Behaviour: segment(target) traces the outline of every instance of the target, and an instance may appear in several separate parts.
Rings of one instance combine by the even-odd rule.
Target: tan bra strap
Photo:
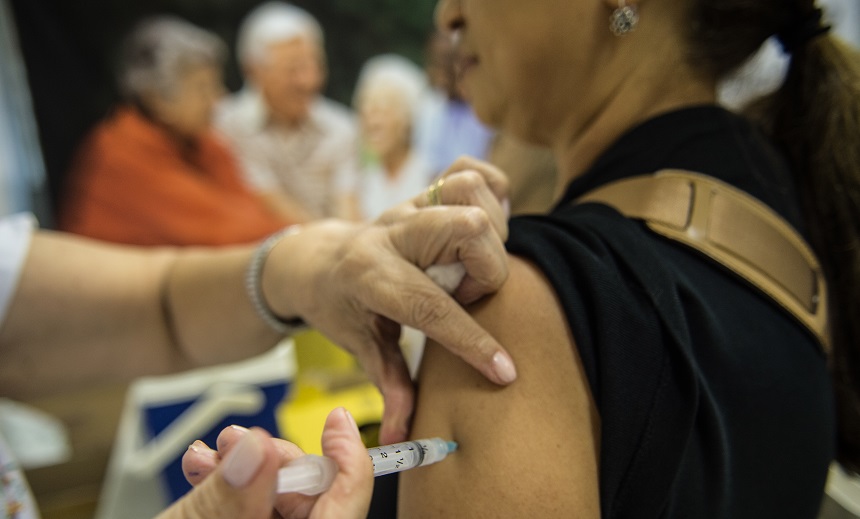
[[[795,229],[764,203],[736,188],[709,176],[681,170],[662,170],[652,175],[633,177],[608,184],[579,197],[575,203],[598,202],[613,207],[627,217],[642,220],[656,233],[680,242],[703,253],[743,278],[774,300],[814,334],[828,355],[830,350],[826,284],[820,265],[811,249]]]

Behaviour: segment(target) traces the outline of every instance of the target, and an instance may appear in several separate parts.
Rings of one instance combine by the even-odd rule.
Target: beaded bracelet
[[[300,231],[300,226],[294,225],[276,232],[263,241],[256,250],[249,264],[246,274],[246,289],[250,300],[258,316],[274,330],[282,335],[291,335],[307,327],[300,317],[289,319],[284,319],[276,315],[265,301],[262,290],[262,269],[265,261],[271,251],[280,240]]]

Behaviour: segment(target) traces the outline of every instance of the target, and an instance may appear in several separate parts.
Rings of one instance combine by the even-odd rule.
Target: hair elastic
[[[829,32],[832,26],[826,24],[822,24],[823,16],[823,10],[817,7],[805,15],[794,18],[787,26],[776,33],[777,38],[785,53],[792,54],[804,47],[807,43],[820,36]]]

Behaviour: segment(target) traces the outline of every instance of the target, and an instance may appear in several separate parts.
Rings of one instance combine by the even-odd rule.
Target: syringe
[[[404,442],[366,449],[373,464],[374,476],[389,474],[438,462],[457,449],[457,443],[439,438],[431,438]],[[329,488],[338,470],[337,464],[331,458],[315,455],[305,455],[294,460],[285,467],[279,470],[277,492],[282,493],[295,492],[307,495],[315,495],[323,492]]]

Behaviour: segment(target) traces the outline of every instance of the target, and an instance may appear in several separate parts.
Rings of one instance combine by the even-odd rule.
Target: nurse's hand
[[[467,304],[499,289],[508,276],[507,258],[503,244],[507,236],[507,216],[503,202],[507,197],[507,181],[502,173],[489,164],[470,159],[461,159],[451,167],[433,196],[428,192],[387,212],[371,225],[337,221],[324,221],[305,226],[303,231],[287,236],[271,251],[263,272],[263,294],[275,313],[283,317],[298,316],[354,355],[384,396],[385,404],[380,441],[388,444],[406,439],[414,404],[414,389],[398,344],[401,324],[417,328],[499,384],[508,384],[516,378],[516,371],[507,351],[472,319],[458,303]],[[454,300],[423,272],[430,266],[456,264],[464,266],[465,276],[454,287]]]
[[[217,437],[218,451],[212,450],[199,441],[192,445],[183,457],[183,470],[188,480],[195,488],[156,519],[259,519],[282,518],[323,518],[334,517],[348,519],[367,517],[373,486],[372,466],[353,419],[343,408],[333,410],[327,420],[322,438],[322,452],[338,464],[339,470],[329,490],[317,496],[306,496],[299,494],[275,494],[278,469],[304,453],[294,444],[273,438],[260,429],[227,428]]]

